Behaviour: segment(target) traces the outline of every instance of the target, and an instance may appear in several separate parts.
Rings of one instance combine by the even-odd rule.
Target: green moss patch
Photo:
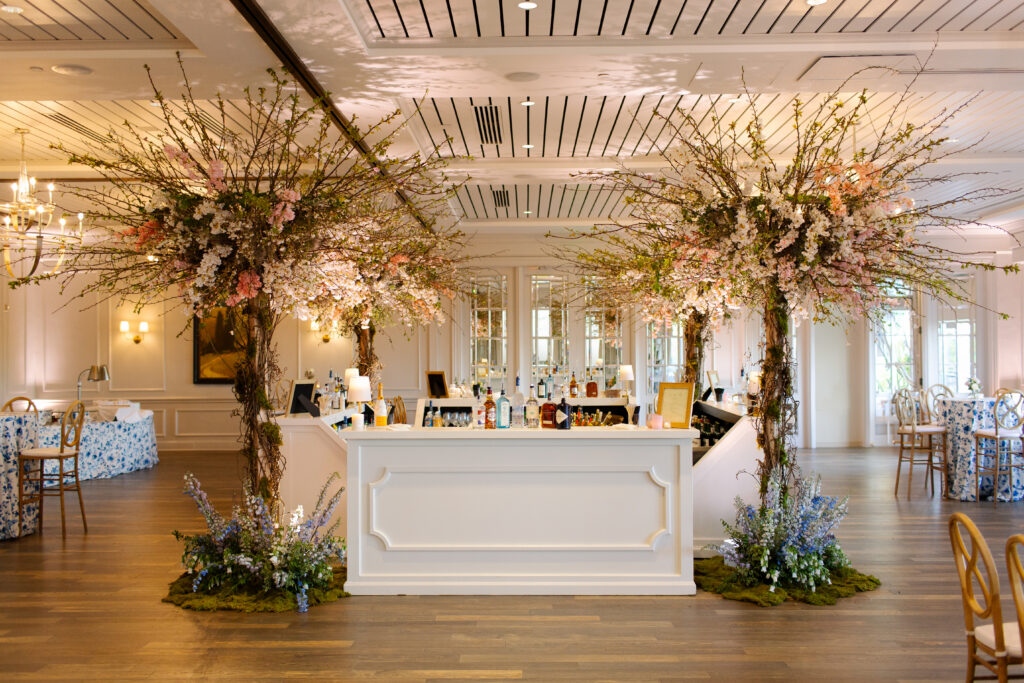
[[[815,605],[834,605],[841,598],[851,597],[858,592],[876,590],[881,584],[880,580],[873,576],[861,573],[850,567],[831,572],[831,584],[820,586],[813,592],[798,586],[779,586],[772,592],[769,584],[745,585],[738,581],[733,569],[725,564],[721,556],[694,560],[695,583],[702,590],[719,594],[728,599],[750,602],[763,607],[775,606],[789,600]]]
[[[295,596],[284,590],[259,591],[225,587],[212,592],[203,590],[192,592],[193,575],[185,573],[170,584],[168,595],[162,600],[186,609],[200,611],[228,610],[253,613],[258,612],[281,612],[294,611],[298,608]],[[309,607],[336,601],[350,595],[343,588],[347,575],[345,567],[334,567],[331,585],[325,589],[312,588],[308,592]]]

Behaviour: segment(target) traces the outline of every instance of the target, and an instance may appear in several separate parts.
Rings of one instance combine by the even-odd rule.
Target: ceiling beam
[[[369,164],[380,171],[383,176],[387,177],[385,168],[353,124],[337,107],[327,91],[308,68],[275,25],[265,13],[256,0],[231,0],[232,4],[265,44],[274,54],[288,72],[314,100],[322,103],[334,124]],[[411,199],[403,190],[396,188],[394,192],[400,202],[406,206],[415,220],[428,229],[428,225]]]

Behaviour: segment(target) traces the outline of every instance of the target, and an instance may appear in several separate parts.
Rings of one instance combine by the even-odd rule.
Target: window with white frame
[[[584,316],[584,373],[589,377],[593,377],[599,388],[610,388],[615,386],[618,380],[619,368],[622,362],[623,337],[621,312],[619,308],[609,306],[609,302],[596,295],[588,288],[585,295]]]
[[[913,292],[906,288],[895,289],[891,296],[892,304],[876,325],[874,337],[874,370],[875,376],[874,399],[874,414],[877,422],[890,422],[890,401],[897,390],[917,385],[914,378],[918,375],[918,342],[915,327],[917,323],[917,314]]]
[[[684,373],[685,355],[684,322],[676,322],[668,324],[652,323],[648,325],[647,336],[647,389],[649,397],[657,397],[660,382],[678,382]]]
[[[538,378],[545,377],[557,367],[565,368],[569,361],[569,282],[565,276],[555,275],[532,275],[530,280],[531,296],[531,355],[530,359],[531,383],[536,383]]]
[[[937,321],[938,381],[956,392],[966,390],[966,380],[977,377],[976,344],[976,322],[975,307],[969,303],[961,302],[940,303],[938,304]],[[963,283],[966,296],[970,300],[974,299],[974,277],[967,277]]]
[[[498,386],[505,380],[508,362],[508,293],[507,278],[503,275],[493,275],[473,278],[471,285],[470,371],[474,382],[479,382],[487,386]]]

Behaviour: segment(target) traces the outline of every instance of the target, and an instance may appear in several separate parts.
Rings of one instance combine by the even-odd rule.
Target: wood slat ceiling
[[[600,219],[623,216],[627,210],[622,191],[614,191],[610,187],[598,184],[569,182],[565,183],[487,184],[469,183],[460,188],[453,204],[465,220],[490,220],[513,219],[548,221],[555,219]]]
[[[139,41],[180,39],[183,35],[169,22],[144,0],[10,0],[9,4],[22,8],[22,14],[0,13],[0,41]]]
[[[350,6],[361,11],[375,38],[395,39],[523,37],[527,36],[578,37],[642,37],[723,36],[801,33],[885,33],[955,31],[1011,31],[1024,29],[1024,0],[979,0],[952,2],[948,0],[836,0],[812,7],[802,0],[560,0],[539,0],[537,8],[528,12],[518,8],[516,0],[347,0]]]
[[[646,155],[668,143],[673,133],[665,117],[678,106],[692,112],[710,128],[712,107],[725,122],[736,120],[741,128],[751,117],[750,100],[738,95],[688,95],[669,94],[636,96],[593,96],[470,98],[430,98],[412,101],[411,106],[418,109],[413,119],[425,144],[442,144],[443,154],[490,159],[631,156]],[[1024,130],[1016,122],[1016,115],[1024,106],[1024,92],[995,91],[978,94],[933,92],[914,95],[909,107],[910,120],[920,125],[960,106],[964,107],[941,134],[957,140],[960,146],[975,145],[971,153],[1011,154],[1024,152]],[[820,95],[813,93],[755,95],[753,101],[769,134],[769,148],[773,154],[784,155],[794,142],[791,124],[792,102],[797,96],[811,108]],[[860,145],[868,142],[874,129],[884,124],[898,96],[892,93],[872,93],[858,132]],[[494,107],[498,131],[478,125],[477,108]],[[535,101],[534,106],[522,106],[523,101]]]

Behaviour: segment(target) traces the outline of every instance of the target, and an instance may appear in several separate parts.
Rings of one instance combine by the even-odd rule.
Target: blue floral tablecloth
[[[151,414],[138,423],[111,422],[89,422],[84,425],[79,448],[79,475],[82,480],[113,477],[121,474],[151,467],[158,462],[154,423]],[[0,416],[0,451],[2,471],[2,499],[0,503],[0,539],[16,537],[18,520],[17,457],[19,450],[36,445],[40,447],[58,447],[60,438],[60,427],[58,423],[38,428],[34,415],[4,414]],[[35,505],[26,508],[25,533],[35,531]],[[57,472],[56,462],[47,464],[47,472]]]
[[[937,421],[947,426],[949,468],[948,489],[950,497],[966,501],[975,501],[975,478],[977,459],[973,434],[977,430],[994,428],[993,410],[996,400],[990,396],[976,399],[965,398],[941,399],[936,400]],[[1011,483],[1011,475],[1003,475],[999,480],[998,501],[1024,500],[1024,476],[1017,475]],[[980,498],[991,500],[993,492],[993,476],[983,476],[980,485]],[[994,443],[987,447],[983,440],[983,464],[987,467],[994,466]]]

